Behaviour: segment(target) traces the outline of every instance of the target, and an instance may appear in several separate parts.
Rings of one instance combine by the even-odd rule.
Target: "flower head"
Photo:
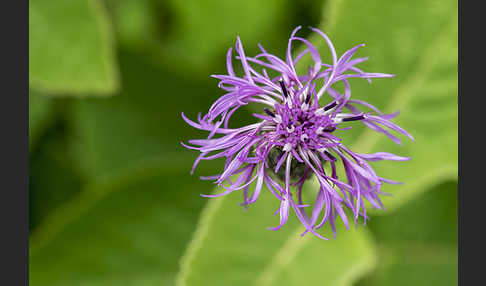
[[[243,205],[247,206],[256,202],[265,184],[279,202],[280,224],[270,230],[276,230],[285,225],[291,208],[306,229],[304,233],[310,232],[321,238],[327,239],[315,231],[329,222],[335,233],[335,218],[340,217],[348,229],[349,223],[344,208],[351,210],[356,224],[359,215],[368,220],[364,203],[365,199],[375,208],[384,208],[379,197],[383,183],[398,183],[378,176],[368,162],[383,160],[409,160],[409,158],[383,152],[368,154],[356,153],[346,147],[340,138],[335,135],[335,130],[349,130],[352,124],[363,124],[370,129],[384,134],[400,145],[400,140],[388,130],[404,134],[413,140],[412,136],[391,121],[399,113],[383,114],[375,107],[363,101],[351,99],[351,91],[348,79],[354,77],[368,79],[394,77],[390,74],[365,72],[355,66],[368,58],[352,58],[357,49],[364,45],[358,45],[347,51],[339,59],[329,38],[321,30],[310,28],[322,37],[331,51],[332,63],[324,63],[315,47],[307,40],[296,35],[300,27],[296,27],[289,40],[285,61],[269,53],[260,44],[261,53],[253,57],[246,56],[238,36],[235,47],[237,58],[243,68],[244,76],[237,76],[233,69],[233,49],[229,49],[227,55],[227,74],[212,76],[220,80],[219,87],[227,93],[216,100],[204,117],[199,114],[197,122],[192,121],[182,114],[183,119],[191,126],[210,133],[206,139],[188,140],[191,145],[183,144],[186,148],[198,150],[200,154],[193,166],[192,173],[200,160],[210,160],[222,157],[226,158],[224,169],[219,175],[200,178],[212,180],[225,189],[221,194],[203,196],[210,197],[222,196],[241,189],[244,195]],[[262,106],[260,113],[253,114],[257,122],[238,128],[228,128],[230,117],[240,108],[249,104],[256,104]],[[319,183],[314,205],[304,204],[302,198],[302,186],[313,175]],[[313,63],[304,74],[297,74],[295,66],[307,53],[311,56]],[[293,59],[292,55],[292,44],[297,41],[305,45],[304,50]],[[339,82],[344,86],[342,94],[334,85]],[[338,177],[339,163],[344,174]],[[250,184],[256,181],[255,187],[250,190]],[[363,112],[360,108],[367,108],[369,112]],[[277,75],[271,77],[268,70]]]

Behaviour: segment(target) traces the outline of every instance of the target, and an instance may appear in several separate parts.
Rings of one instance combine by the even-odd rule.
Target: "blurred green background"
[[[29,0],[30,111],[29,116],[30,182],[30,279],[31,285],[320,285],[457,285],[457,2],[433,0],[384,1],[330,0],[324,1],[258,0],[118,0]],[[339,54],[359,43],[366,43],[356,56],[371,58],[360,66],[366,71],[396,73],[396,78],[376,80],[371,85],[360,79],[351,80],[353,97],[366,100],[387,112],[402,111],[396,121],[417,139],[413,143],[404,138],[403,146],[397,146],[383,136],[360,129],[344,135],[345,142],[358,152],[388,151],[413,158],[408,162],[382,162],[373,165],[383,177],[405,182],[403,186],[386,186],[385,190],[394,196],[383,198],[388,210],[372,212],[370,223],[345,231],[340,222],[336,240],[323,241],[309,235],[300,238],[301,227],[293,214],[286,226],[277,232],[268,231],[266,227],[278,225],[278,217],[271,215],[279,204],[266,193],[245,212],[238,204],[243,198],[238,194],[216,199],[201,198],[199,194],[212,192],[215,184],[197,179],[199,175],[213,175],[221,169],[221,162],[203,162],[192,177],[188,173],[197,154],[182,147],[179,142],[205,135],[185,124],[179,115],[183,111],[191,118],[206,110],[222,92],[210,74],[225,73],[225,53],[240,35],[247,55],[255,55],[258,43],[279,56],[284,56],[290,31],[298,25],[318,27],[330,36]],[[331,62],[323,41],[304,28],[301,34],[319,47],[325,62]],[[239,118],[247,120],[252,111],[243,109]]]

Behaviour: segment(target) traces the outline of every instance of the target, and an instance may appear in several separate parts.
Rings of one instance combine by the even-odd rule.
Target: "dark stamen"
[[[333,162],[336,162],[337,160],[337,158],[332,155],[332,154],[327,151],[324,151],[324,152],[328,158],[329,157]]]
[[[324,111],[330,110],[331,109],[337,105],[337,102],[335,101],[331,103],[324,107]]]
[[[305,99],[305,103],[308,104],[310,100],[311,96],[311,95],[312,94],[308,93]]]
[[[274,117],[275,117],[275,114],[272,112],[266,107],[264,107],[264,110],[269,116]]]
[[[285,97],[289,97],[288,96],[287,90],[283,81],[279,81],[283,94]]]
[[[360,120],[364,119],[364,115],[359,115],[357,116],[356,116],[345,118],[342,119],[343,122],[350,121]]]
[[[332,132],[336,130],[336,128],[334,127],[330,127],[325,129],[324,128],[323,132]]]
[[[305,121],[302,125],[302,127],[304,127],[312,125],[312,123],[308,121]]]

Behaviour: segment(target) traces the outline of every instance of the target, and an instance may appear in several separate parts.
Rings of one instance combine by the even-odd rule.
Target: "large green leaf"
[[[408,201],[419,193],[428,189],[438,181],[457,178],[458,154],[458,119],[457,108],[458,104],[457,81],[457,18],[455,14],[448,16],[449,21],[441,29],[438,36],[424,52],[417,69],[393,91],[391,101],[387,103],[386,112],[401,110],[396,122],[415,136],[415,142],[411,144],[407,142],[403,146],[399,146],[386,139],[381,138],[369,131],[363,134],[356,142],[356,150],[365,152],[386,151],[412,156],[412,160],[403,164],[397,163],[376,163],[376,170],[381,176],[404,182],[407,186],[387,186],[386,191],[394,195],[383,198],[384,203],[390,210]]]
[[[369,227],[375,236],[378,247],[379,261],[377,269],[368,275],[356,285],[362,286],[399,285],[457,285],[458,274],[457,269],[457,257],[458,253],[457,244],[458,239],[457,234],[458,229],[457,212],[457,182],[447,182],[437,186],[430,191],[414,198],[409,204],[387,215],[374,218]]]
[[[106,95],[111,94],[117,90],[119,86],[111,31],[108,19],[101,2],[97,0],[78,0],[74,1],[56,0],[47,1],[29,0],[29,78],[31,86],[48,93],[60,95]]]
[[[416,143],[405,142],[403,146],[395,146],[381,135],[368,131],[343,134],[344,142],[358,152],[386,151],[414,157],[409,163],[381,162],[376,165],[377,173],[385,177],[403,181],[405,186],[392,187],[386,186],[385,191],[395,194],[394,198],[384,198],[385,204],[390,210],[397,207],[439,181],[457,176],[457,28],[456,2],[452,1],[442,3],[421,1],[385,2],[380,1],[366,2],[344,0],[331,2],[326,15],[327,24],[320,27],[329,34],[340,52],[364,42],[368,45],[359,52],[359,56],[370,56],[370,62],[361,65],[366,71],[396,73],[397,78],[377,80],[370,86],[363,80],[352,80],[353,98],[365,99],[387,112],[402,110],[397,122],[416,137]],[[264,228],[272,221],[277,224],[277,218],[271,219],[269,213],[278,208],[277,201],[262,199],[249,209],[245,218],[236,214],[241,211],[236,205],[237,196],[233,193],[230,198],[220,199],[204,211],[196,234],[182,261],[183,269],[178,278],[179,285],[202,285],[213,284],[217,281],[224,285],[240,282],[262,282],[251,278],[260,275],[274,277],[281,277],[280,272],[299,271],[301,279],[313,279],[317,274],[325,285],[337,285],[335,281],[327,282],[326,263],[332,261],[359,268],[360,262],[373,254],[356,252],[357,256],[350,257],[340,254],[350,248],[359,247],[363,238],[359,233],[341,232],[338,241],[349,235],[349,242],[333,249],[337,255],[326,255],[330,251],[324,251],[330,242],[321,241],[313,237],[288,246],[290,241],[297,241],[297,229],[291,223],[278,233],[270,233]],[[279,253],[288,261],[292,261],[292,267],[273,267],[269,257],[280,257]],[[325,57],[322,39],[313,36],[312,41],[317,42]],[[344,267],[336,270],[344,278],[349,269]],[[306,257],[304,253],[308,246],[313,255]],[[309,260],[319,271],[307,267]],[[255,249],[259,256],[252,254],[250,249]],[[250,278],[244,273],[252,273]]]
[[[290,218],[286,226],[279,231],[270,231],[266,228],[278,225],[278,217],[270,215],[280,205],[268,191],[261,195],[257,204],[253,205],[244,213],[239,205],[242,197],[235,195],[212,199],[204,210],[192,242],[189,245],[186,253],[182,260],[181,270],[177,280],[177,285],[307,285],[314,283],[325,285],[348,285],[362,275],[372,269],[375,263],[374,249],[368,233],[362,228],[345,232],[343,226],[338,224],[340,233],[337,240],[323,241],[309,235],[300,237],[303,227],[298,226],[299,222],[294,218]]]
[[[208,192],[210,187],[197,180],[186,180],[187,174],[166,164],[121,175],[88,187],[75,198],[55,212],[41,231],[34,234],[31,239],[30,274],[31,285],[42,286],[73,285],[172,285],[175,273],[178,268],[177,262],[192,232],[204,199],[198,196],[198,192]]]

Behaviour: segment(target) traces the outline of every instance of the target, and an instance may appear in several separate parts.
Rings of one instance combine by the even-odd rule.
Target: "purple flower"
[[[286,224],[291,208],[306,229],[303,235],[309,232],[323,239],[327,239],[315,231],[329,222],[335,234],[335,220],[339,216],[349,230],[349,223],[344,208],[352,211],[355,223],[361,215],[365,223],[368,219],[364,203],[365,199],[375,208],[382,209],[383,205],[378,195],[383,193],[381,189],[383,183],[398,184],[378,176],[368,162],[383,160],[405,161],[409,158],[383,152],[368,154],[355,153],[346,147],[333,131],[350,129],[351,125],[361,123],[371,129],[384,134],[400,145],[400,139],[391,134],[389,130],[404,134],[413,140],[412,136],[391,121],[399,113],[383,114],[375,107],[363,101],[350,99],[351,91],[348,79],[354,77],[368,79],[395,76],[391,74],[365,72],[355,66],[368,58],[351,59],[357,49],[364,45],[358,45],[347,51],[339,59],[329,38],[321,30],[310,28],[323,38],[332,53],[332,62],[328,64],[323,62],[316,48],[307,40],[295,35],[301,27],[296,27],[289,40],[285,61],[269,53],[260,45],[261,53],[253,57],[246,56],[238,36],[235,47],[237,60],[241,63],[244,73],[241,77],[236,75],[233,69],[233,49],[227,51],[227,75],[213,75],[220,80],[219,87],[227,92],[215,101],[205,116],[198,115],[198,122],[192,121],[182,114],[183,119],[191,126],[210,133],[206,139],[188,140],[192,146],[182,143],[187,148],[200,151],[200,155],[195,161],[191,174],[201,160],[210,160],[222,157],[227,158],[222,174],[200,178],[214,181],[226,190],[217,195],[202,195],[206,197],[222,196],[238,190],[243,190],[245,207],[257,201],[264,183],[279,201],[280,224],[271,230],[276,230]],[[255,113],[256,123],[238,128],[229,128],[228,124],[231,117],[238,109],[250,103],[262,106],[261,113]],[[304,204],[302,196],[303,184],[314,175],[320,186],[313,205]],[[312,57],[313,65],[309,66],[306,74],[298,75],[295,66],[307,53]],[[293,59],[291,50],[292,44],[297,41],[305,45],[305,49]],[[335,87],[339,81],[345,89],[342,95]],[[343,171],[344,180],[338,176],[338,168]],[[254,189],[249,189],[251,183],[256,181]],[[367,108],[369,112],[363,112],[360,108]]]

